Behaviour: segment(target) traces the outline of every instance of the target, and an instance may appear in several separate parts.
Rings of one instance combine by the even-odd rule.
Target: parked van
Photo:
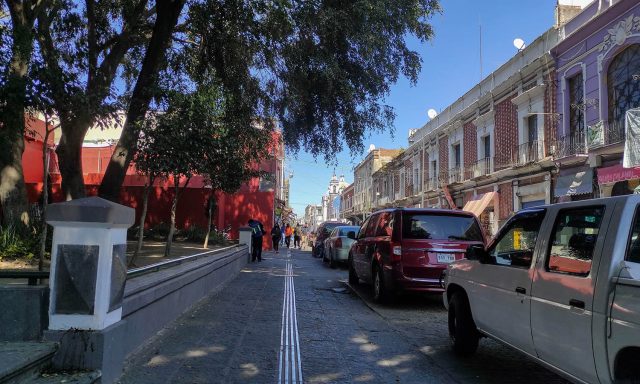
[[[454,349],[458,354],[469,355],[476,351],[480,336],[488,336],[515,348],[574,382],[597,383],[640,382],[640,195],[632,195],[543,206],[520,211],[505,223],[487,247],[478,246],[470,247],[464,259],[451,264],[446,271],[444,300],[449,312],[449,330]]]
[[[356,236],[353,231],[348,234],[357,241],[351,245],[348,262],[350,284],[357,284],[360,279],[372,284],[374,299],[378,301],[385,301],[395,292],[404,291],[443,292],[441,277],[448,264],[464,257],[466,249],[471,245],[484,245],[484,237],[478,220],[472,213],[461,211],[438,209],[412,209],[396,208],[377,211],[364,221]]]

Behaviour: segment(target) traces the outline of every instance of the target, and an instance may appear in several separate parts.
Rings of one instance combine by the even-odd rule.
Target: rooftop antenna
[[[517,38],[513,40],[513,44],[516,49],[520,52],[526,47],[526,45],[523,39],[519,38]]]
[[[436,110],[432,108],[427,111],[428,116],[431,120],[435,118],[438,114]]]
[[[482,48],[482,28],[479,20],[479,53],[480,73],[480,82],[482,81],[483,77],[483,67]]]

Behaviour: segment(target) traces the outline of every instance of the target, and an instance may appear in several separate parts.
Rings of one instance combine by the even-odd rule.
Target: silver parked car
[[[349,232],[358,232],[359,228],[358,226],[338,226],[333,229],[329,236],[324,242],[324,246],[323,261],[328,261],[331,268],[335,268],[337,262],[345,262],[348,260],[349,250],[352,244],[355,240],[348,238],[347,236]]]

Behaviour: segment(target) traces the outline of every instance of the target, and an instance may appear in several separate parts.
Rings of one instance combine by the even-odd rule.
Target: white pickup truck
[[[551,205],[522,210],[508,220],[487,247],[475,246],[468,249],[465,259],[452,263],[446,271],[444,300],[449,312],[449,330],[454,350],[457,354],[468,355],[475,353],[481,336],[494,338],[522,352],[572,381],[582,383],[640,383],[640,194]]]

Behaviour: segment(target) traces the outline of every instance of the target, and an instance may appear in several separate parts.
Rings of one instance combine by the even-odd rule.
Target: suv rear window
[[[407,239],[423,239],[446,240],[483,241],[482,232],[475,218],[468,216],[439,214],[403,213],[403,237]]]

